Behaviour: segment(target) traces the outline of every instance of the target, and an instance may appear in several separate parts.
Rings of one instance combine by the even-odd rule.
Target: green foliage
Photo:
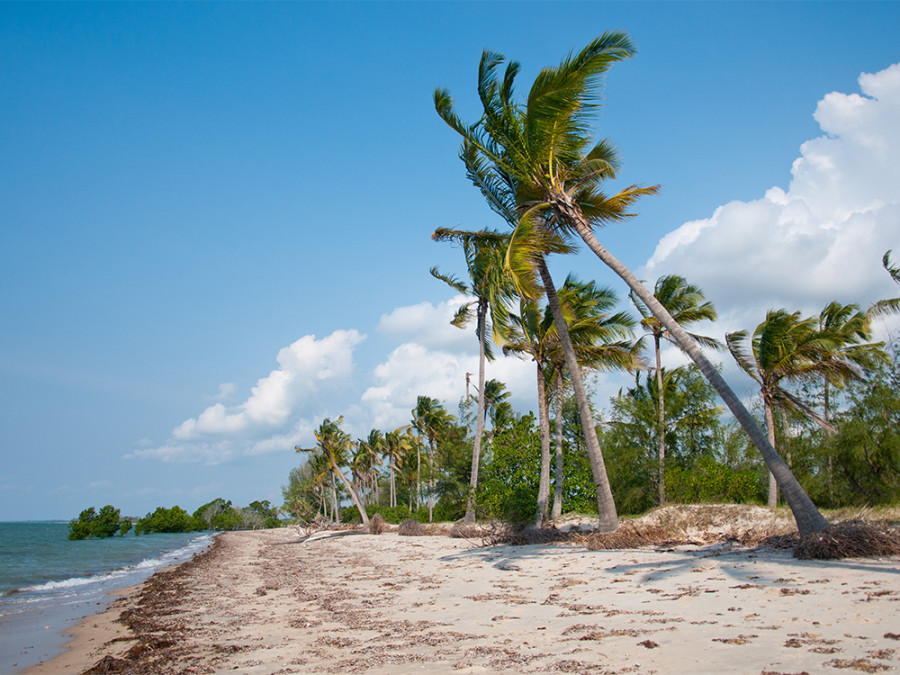
[[[790,441],[794,458],[802,461],[798,477],[808,488],[812,497],[820,503],[833,507],[886,505],[900,502],[900,374],[900,343],[894,343],[891,362],[870,372],[867,380],[850,384],[846,391],[844,407],[831,420],[839,433],[830,435],[819,429],[808,430]]]
[[[401,504],[395,507],[380,507],[378,511],[386,522],[393,524],[398,524],[404,520],[410,519],[412,514],[406,506]]]
[[[759,472],[753,469],[732,469],[709,455],[699,458],[688,467],[676,466],[670,468],[667,474],[667,490],[669,498],[673,501],[679,503],[746,503],[758,501]]]
[[[301,521],[310,521],[314,519],[319,509],[321,488],[321,473],[313,463],[307,462],[301,466],[292,468],[289,474],[287,486],[282,486],[283,504],[284,510],[294,518]]]
[[[156,532],[170,533],[189,532],[195,530],[197,524],[195,520],[178,505],[168,509],[159,506],[152,514],[148,514],[139,520],[135,528],[135,535],[148,534]]]
[[[277,528],[281,526],[281,522],[278,517],[277,509],[267,500],[260,501],[258,500],[250,503],[242,512],[243,518],[246,526],[250,527]]]
[[[70,522],[69,527],[68,540],[78,540],[94,538],[104,538],[111,537],[118,533],[122,536],[131,529],[131,520],[120,520],[120,510],[110,505],[105,505],[98,514],[93,507],[83,510],[80,514],[78,519]]]
[[[528,414],[497,433],[493,440],[491,456],[483,463],[477,495],[478,509],[481,515],[516,522],[528,522],[534,519],[537,509],[537,495],[540,477],[540,439],[533,415]]]

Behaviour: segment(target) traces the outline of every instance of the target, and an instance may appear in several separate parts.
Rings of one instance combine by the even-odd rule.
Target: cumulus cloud
[[[448,300],[434,304],[430,302],[422,302],[415,305],[399,307],[381,317],[378,326],[378,331],[386,336],[399,339],[414,338],[415,342],[426,347],[439,349],[456,353],[463,353],[471,351],[471,345],[475,338],[474,318],[471,325],[461,329],[450,325],[450,321],[461,306],[474,300],[471,296],[457,295]]]
[[[418,395],[430,396],[441,401],[455,414],[455,404],[465,395],[465,373],[472,373],[472,382],[477,384],[478,361],[478,346],[473,327],[464,331],[449,324],[459,306],[472,299],[460,295],[436,304],[425,302],[396,309],[382,317],[378,327],[380,332],[406,341],[397,347],[373,371],[374,384],[362,394],[361,407],[353,411],[352,419],[366,418],[375,428],[390,429],[408,422]],[[486,366],[486,379],[499,379],[506,384],[518,409],[526,409],[532,406],[534,383],[533,364],[513,357],[503,357],[498,350],[497,359]]]
[[[859,79],[861,94],[830,93],[819,102],[814,115],[824,134],[803,144],[793,166],[789,188],[771,187],[762,198],[749,202],[735,201],[721,206],[708,218],[686,223],[662,239],[640,275],[650,280],[664,274],[677,273],[700,286],[718,307],[723,329],[751,328],[762,320],[767,309],[782,307],[814,313],[833,300],[865,306],[881,298],[896,296],[896,288],[880,265],[883,252],[900,246],[900,63],[874,74],[862,74]]]
[[[366,337],[355,330],[338,330],[321,340],[310,334],[280,350],[277,356],[278,367],[258,381],[245,401],[235,406],[226,406],[222,401],[209,406],[195,417],[187,419],[174,429],[168,441],[163,446],[134,450],[129,457],[154,458],[166,461],[201,461],[215,465],[241,455],[251,455],[290,450],[303,439],[309,436],[319,417],[331,413],[325,409],[331,395],[346,387],[350,381],[353,369],[353,350]],[[229,391],[224,384],[219,393]]]

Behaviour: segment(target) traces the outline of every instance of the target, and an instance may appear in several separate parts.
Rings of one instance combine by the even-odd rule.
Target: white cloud
[[[452,326],[450,322],[458,309],[467,302],[471,302],[473,298],[462,295],[457,295],[436,305],[429,302],[424,302],[414,305],[399,307],[381,317],[377,330],[388,337],[400,339],[413,339],[418,344],[428,347],[456,353],[465,353],[471,351],[471,343],[476,344],[474,318],[470,325],[462,329]]]
[[[207,400],[214,401],[223,401],[230,400],[237,392],[237,385],[232,382],[220,383],[217,394],[203,397]]]
[[[241,455],[250,455],[289,450],[308,435],[318,417],[329,413],[325,409],[334,394],[346,388],[350,381],[353,368],[353,350],[366,337],[355,330],[339,330],[320,340],[311,334],[280,350],[277,356],[278,368],[259,380],[244,403],[230,407],[218,402],[208,407],[195,417],[186,420],[174,429],[168,441],[163,446],[135,450],[128,457],[154,458],[166,461],[202,461],[209,464],[217,464]],[[219,393],[228,389],[222,386]]]
[[[465,396],[465,373],[472,373],[472,384],[477,384],[478,360],[478,345],[473,326],[463,331],[449,324],[457,308],[471,299],[459,295],[435,305],[427,302],[398,308],[380,318],[379,331],[390,336],[409,339],[394,349],[385,361],[373,370],[374,385],[365,391],[361,399],[361,406],[348,414],[348,420],[366,420],[370,427],[389,429],[408,423],[411,411],[419,394],[439,399],[453,414],[458,401]],[[534,406],[534,364],[512,357],[503,357],[498,348],[495,361],[486,364],[486,378],[503,381],[511,393],[514,404],[520,411]]]
[[[829,301],[856,302],[864,307],[877,299],[895,296],[897,289],[879,263],[886,249],[900,249],[900,63],[875,74],[864,74],[858,79],[862,94],[829,93],[819,103],[814,116],[825,134],[803,144],[792,168],[792,180],[787,191],[775,186],[759,199],[748,202],[735,201],[720,207],[709,218],[686,223],[662,239],[640,276],[649,279],[676,272],[701,287],[720,312],[720,331],[754,327],[770,308],[784,307],[809,313],[817,312]]]

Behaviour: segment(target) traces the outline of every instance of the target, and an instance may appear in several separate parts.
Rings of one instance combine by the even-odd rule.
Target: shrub
[[[169,533],[190,532],[195,520],[179,506],[175,506],[170,509],[159,507],[152,513],[139,520],[135,528],[136,535],[157,532]]]
[[[394,507],[380,507],[379,512],[387,523],[395,524],[399,524],[404,520],[410,519],[412,515],[409,509],[404,505],[399,505]]]

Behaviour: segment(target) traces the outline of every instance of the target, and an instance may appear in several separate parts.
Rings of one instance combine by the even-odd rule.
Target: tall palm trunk
[[[774,414],[772,402],[764,394],[763,398],[768,441],[774,449],[776,444]],[[768,507],[774,509],[777,507],[778,492],[778,485],[774,474],[770,470],[768,484]]]
[[[566,365],[570,374],[581,421],[594,482],[598,506],[599,528],[601,532],[612,532],[619,526],[615,503],[613,498],[588,399],[584,387],[579,364],[570,337],[567,324],[560,305],[552,279],[543,256],[539,256],[536,261],[566,361]]]
[[[539,528],[549,517],[550,469],[550,438],[549,409],[544,374],[543,365],[540,359],[536,359],[536,366],[538,393],[539,425],[540,429],[541,449],[540,477],[538,495],[538,505],[535,523]]]
[[[827,527],[827,522],[815,506],[759,426],[722,377],[700,350],[697,344],[672,318],[668,312],[631,272],[623,264],[601,245],[580,213],[576,213],[569,200],[569,204],[563,204],[563,213],[592,251],[624,281],[666,328],[670,334],[695,363],[732,412],[759,451],[781,490],[794,516],[800,535],[806,536]]]
[[[421,448],[417,446],[417,459],[416,480],[415,499],[416,511],[421,507]]]
[[[562,513],[563,477],[563,427],[562,423],[563,413],[563,406],[564,384],[561,370],[557,370],[556,377],[557,392],[556,411],[556,446],[555,450],[556,460],[555,485],[555,493],[552,511],[552,518],[557,519],[561,517]]]
[[[428,465],[428,500],[429,522],[433,522],[434,492],[434,440],[429,436],[429,452],[427,453]]]
[[[665,433],[666,429],[665,420],[665,402],[660,347],[660,338],[655,335],[656,376],[658,391],[658,419],[657,423],[658,431],[658,494],[659,504],[663,506],[666,502],[665,489],[665,456],[666,452],[665,441]]]
[[[340,512],[337,495],[337,490],[334,473],[331,474],[332,497],[332,522],[337,525],[340,521]]]
[[[485,362],[486,358],[484,340],[485,321],[488,308],[488,303],[486,299],[481,299],[478,304],[477,315],[477,326],[476,330],[479,341],[478,403],[475,435],[473,444],[472,463],[470,477],[469,491],[464,519],[464,523],[470,524],[475,522],[475,492],[477,488],[482,438],[484,430],[485,406],[484,394],[485,380]]]
[[[390,492],[389,503],[390,507],[397,507],[396,498],[395,469],[394,462],[394,455],[392,451],[389,454],[390,478]]]

